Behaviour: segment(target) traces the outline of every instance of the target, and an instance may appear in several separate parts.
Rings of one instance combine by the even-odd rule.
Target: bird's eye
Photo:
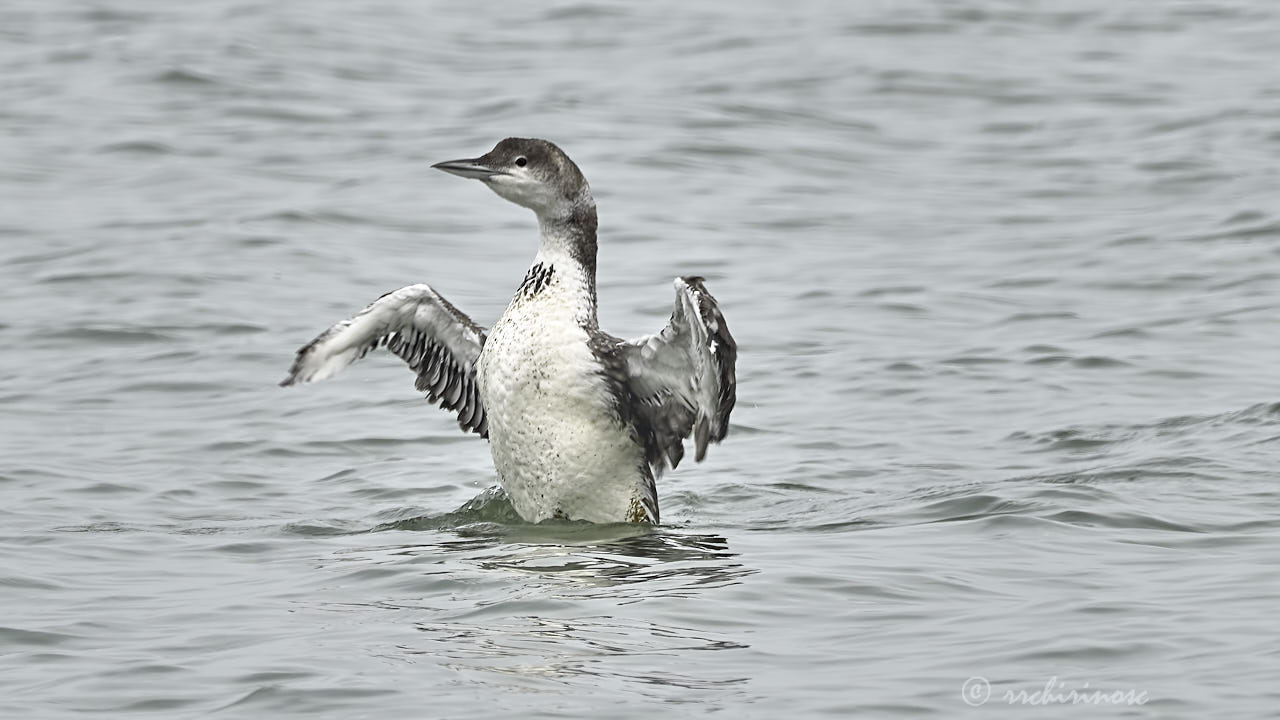
[[[516,158],[514,162],[516,166],[521,167],[526,166],[528,161],[525,157],[521,156]]]

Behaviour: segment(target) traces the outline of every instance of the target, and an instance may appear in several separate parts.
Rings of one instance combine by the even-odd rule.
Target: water
[[[1269,2],[1003,2],[531,4],[8,1],[0,15],[0,499],[0,717],[119,717],[849,717],[1264,717],[1280,702],[1274,611],[1280,596],[1280,372],[1280,73],[1280,8]],[[728,441],[662,481],[660,530],[522,525],[482,492],[495,481],[486,446],[420,400],[395,359],[375,356],[331,383],[278,389],[295,347],[385,291],[425,280],[485,325],[500,313],[534,251],[534,218],[470,183],[428,169],[430,162],[478,154],[506,135],[545,136],[561,143],[591,179],[601,211],[601,324],[618,335],[642,335],[665,322],[674,274],[705,273],[741,345],[739,404]],[[1066,692],[1125,692],[1133,704],[1071,704]]]

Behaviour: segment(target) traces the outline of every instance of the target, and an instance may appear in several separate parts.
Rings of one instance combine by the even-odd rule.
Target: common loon
[[[556,144],[540,139],[506,138],[482,157],[437,163],[431,167],[462,177],[479,180],[502,198],[535,211],[541,234],[539,250],[503,315],[487,332],[425,284],[413,284],[382,296],[352,318],[331,327],[299,350],[283,386],[326,379],[381,345],[405,361],[417,376],[416,388],[444,409],[455,411],[461,428],[488,438],[498,478],[520,516],[530,522],[556,519],[659,524],[660,515],[655,481],[667,466],[676,467],[684,455],[683,440],[693,434],[696,460],[703,460],[709,443],[723,440],[736,399],[736,344],[715,301],[699,276],[675,279],[676,299],[670,321],[659,333],[623,341],[598,328],[596,283],[597,213],[587,181],[575,163]]]

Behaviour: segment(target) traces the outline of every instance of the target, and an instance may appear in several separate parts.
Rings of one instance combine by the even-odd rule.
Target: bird
[[[402,359],[416,376],[415,387],[433,403],[455,414],[460,428],[488,440],[499,483],[519,516],[527,522],[570,521],[661,524],[656,480],[684,457],[684,440],[692,436],[696,461],[703,461],[709,445],[725,439],[736,400],[737,345],[703,276],[676,277],[675,300],[669,323],[658,332],[626,341],[600,330],[597,315],[597,211],[588,183],[580,168],[554,143],[539,138],[503,138],[486,155],[442,162],[430,166],[459,177],[477,180],[502,198],[535,212],[540,233],[538,251],[504,312],[490,328],[481,327],[427,284],[413,284],[383,295],[354,316],[332,326],[298,350],[282,386],[325,380],[380,346]]]

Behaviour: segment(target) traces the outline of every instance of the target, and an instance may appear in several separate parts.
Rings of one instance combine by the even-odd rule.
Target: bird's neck
[[[582,325],[597,326],[596,303],[597,215],[594,203],[588,196],[585,201],[576,203],[564,212],[555,215],[539,216],[541,239],[538,253],[534,260],[534,265],[554,266],[556,273],[561,275],[581,300],[581,315],[578,319]]]

